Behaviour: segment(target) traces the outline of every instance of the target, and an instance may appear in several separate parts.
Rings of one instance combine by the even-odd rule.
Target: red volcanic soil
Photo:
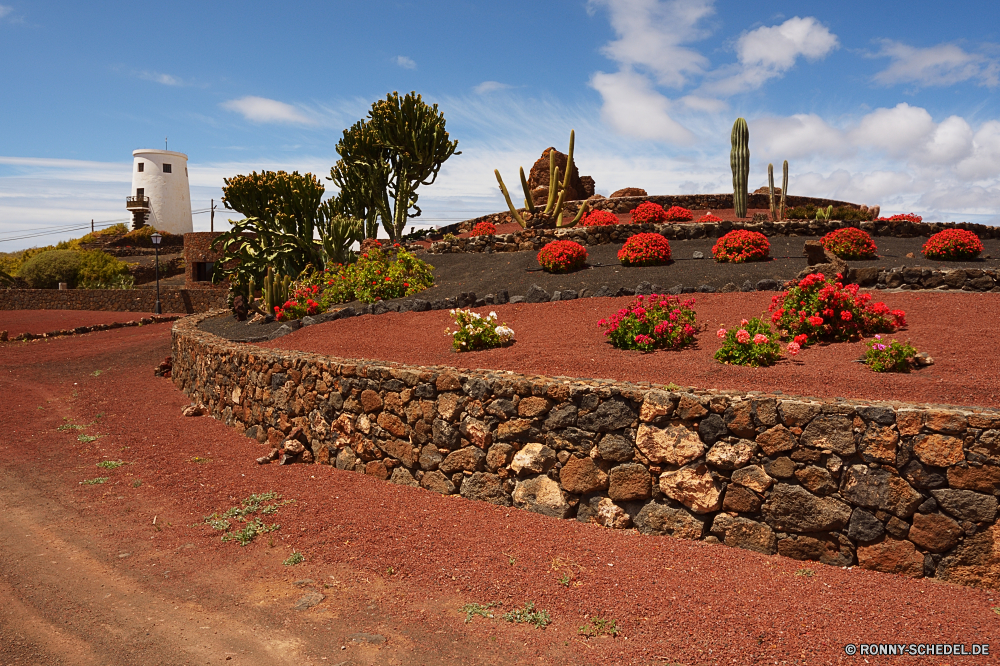
[[[719,328],[736,326],[740,320],[766,312],[774,292],[693,294],[698,321],[704,327],[696,347],[678,351],[660,351],[647,354],[613,348],[596,323],[630,302],[632,298],[592,298],[530,305],[522,304],[477,308],[482,314],[492,310],[516,332],[516,343],[507,348],[455,354],[443,330],[454,323],[447,311],[396,313],[352,318],[306,328],[260,346],[300,350],[350,358],[366,358],[417,364],[507,370],[519,373],[608,379],[745,391],[782,392],[793,395],[1000,407],[1000,365],[995,326],[996,311],[1000,310],[1000,294],[903,292],[877,294],[875,298],[906,312],[908,327],[892,336],[930,354],[936,364],[907,374],[876,373],[855,361],[863,355],[863,343],[843,343],[814,346],[767,369],[723,365],[712,359],[720,344],[714,332]]]
[[[25,332],[38,334],[83,326],[91,326],[99,324],[121,323],[151,316],[149,313],[65,310],[40,310],[20,311],[0,310],[0,331],[6,330],[11,338]]]

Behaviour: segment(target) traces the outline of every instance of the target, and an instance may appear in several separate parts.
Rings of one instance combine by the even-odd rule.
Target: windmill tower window
[[[171,164],[167,163],[162,164],[163,169],[163,173],[170,173],[172,172],[172,168]]]
[[[144,188],[137,188],[136,191],[136,197],[140,199],[144,197]]]
[[[140,172],[144,172],[144,164],[143,162],[139,162],[137,165],[137,171]]]

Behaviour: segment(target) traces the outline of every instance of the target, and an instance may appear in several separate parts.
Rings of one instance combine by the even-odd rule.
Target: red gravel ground
[[[63,310],[40,310],[22,311],[0,310],[0,331],[7,330],[11,338],[25,332],[37,334],[78,327],[129,321],[151,316],[152,313]]]
[[[308,351],[350,358],[371,358],[427,365],[449,365],[466,368],[491,368],[529,374],[613,379],[722,389],[753,390],[800,395],[1000,407],[1000,365],[995,326],[996,314],[1000,309],[1000,294],[903,292],[876,294],[890,306],[904,310],[909,327],[892,336],[930,354],[936,364],[908,374],[875,373],[855,360],[862,356],[866,345],[847,343],[814,346],[769,368],[727,366],[714,361],[713,355],[721,345],[714,332],[766,311],[774,292],[694,294],[698,322],[705,327],[695,348],[646,354],[616,349],[607,342],[597,322],[629,303],[632,297],[589,299],[533,305],[522,304],[477,308],[483,315],[493,309],[516,333],[516,343],[507,348],[458,354],[452,351],[450,339],[443,332],[453,321],[447,311],[396,313],[347,319],[306,328],[260,346]]]
[[[847,570],[701,543],[610,530],[394,485],[326,466],[255,466],[261,446],[211,418],[181,418],[185,397],[151,370],[169,351],[169,328],[152,325],[38,342],[0,344],[0,389],[4,398],[0,450],[0,652],[2,664],[575,664],[876,664],[843,652],[848,643],[995,643],[997,634],[996,593],[851,569]],[[296,500],[268,519],[282,526],[245,547],[223,542],[201,519],[267,489]],[[385,316],[321,327],[307,333],[341,334],[365,324],[390,347],[424,329],[417,320]],[[501,621],[498,615],[531,601],[551,613],[552,623],[545,631]],[[616,620],[619,636],[586,639],[578,629],[594,616]],[[493,620],[477,616],[467,625],[458,609],[466,603],[495,604]],[[529,345],[528,307],[504,310]],[[326,598],[310,610],[292,610],[295,601],[312,589]],[[910,663],[985,663],[982,658],[906,659]],[[381,645],[352,642],[359,631],[386,637]],[[307,558],[295,567],[281,566],[294,548]],[[979,297],[950,295],[956,306],[973,307]],[[553,304],[547,313],[608,301]],[[114,471],[94,467],[108,458],[127,463]],[[83,485],[81,481],[108,476],[105,484]],[[965,354],[966,339],[949,339]],[[56,429],[65,424],[85,425],[84,430]],[[975,319],[951,318],[955,326]],[[371,329],[393,322],[396,329]]]

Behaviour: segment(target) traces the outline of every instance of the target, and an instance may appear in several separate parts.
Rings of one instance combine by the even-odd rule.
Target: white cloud
[[[221,104],[222,108],[239,113],[251,122],[260,123],[279,123],[309,125],[314,124],[314,120],[304,114],[300,109],[286,103],[271,99],[254,96],[246,96],[241,98],[228,101]]]
[[[955,169],[958,174],[964,178],[975,180],[990,178],[997,178],[1000,174],[1000,121],[993,120],[983,124],[975,134],[972,140],[972,153],[956,165]]]
[[[408,57],[400,55],[394,59],[395,64],[406,69],[416,69],[417,65],[416,65],[415,61]]]
[[[670,112],[672,104],[670,100],[653,89],[647,77],[628,70],[611,74],[596,72],[591,79],[590,85],[601,94],[604,102],[601,114],[604,121],[619,134],[640,139],[664,141],[683,144],[691,143],[695,137],[690,131],[671,117]]]
[[[752,150],[759,150],[765,160],[783,160],[824,153],[841,154],[850,149],[841,132],[830,126],[816,114],[797,114],[789,117],[765,117],[752,120],[750,124],[752,143]]]
[[[703,85],[703,91],[709,94],[728,96],[759,88],[770,79],[781,76],[795,65],[800,56],[813,61],[821,59],[839,46],[837,37],[813,17],[794,17],[777,26],[764,26],[743,34],[736,42],[738,64],[718,69],[714,74],[718,79]]]
[[[911,152],[915,147],[927,140],[934,128],[934,123],[929,113],[921,107],[913,107],[905,103],[901,103],[892,109],[880,108],[863,117],[856,127],[850,133],[850,138],[855,145],[863,145],[881,149],[893,156],[901,156]]]
[[[13,7],[8,6],[4,5],[0,5],[0,19],[8,15],[13,12]]]
[[[687,83],[690,76],[702,74],[709,65],[708,59],[695,50],[681,46],[681,44],[698,40],[708,35],[697,27],[702,19],[715,13],[712,0],[672,0],[665,2],[654,0],[590,0],[589,7],[603,6],[609,11],[611,24],[619,38],[600,49],[604,54],[625,68],[635,68],[650,72],[660,84],[679,88]]]
[[[501,83],[496,81],[485,81],[475,86],[473,90],[480,95],[500,90],[509,89],[513,87],[508,84]]]
[[[982,86],[995,87],[1000,83],[1000,63],[979,54],[969,53],[955,44],[942,44],[925,48],[917,48],[890,40],[883,40],[881,50],[871,57],[886,57],[891,59],[890,65],[872,78],[875,82],[885,85],[893,85],[903,83],[914,83],[920,86],[946,86],[965,81],[973,81]]]
[[[168,74],[148,71],[142,71],[138,73],[138,77],[142,79],[170,86],[179,86],[184,85],[181,79],[177,77]]]

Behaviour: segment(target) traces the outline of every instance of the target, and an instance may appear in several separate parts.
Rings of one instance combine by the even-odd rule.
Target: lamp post
[[[151,236],[151,240],[154,246],[155,252],[155,264],[156,286],[156,299],[154,307],[154,314],[162,314],[161,309],[159,285],[159,264],[158,251],[162,236],[158,232],[154,232]]]

